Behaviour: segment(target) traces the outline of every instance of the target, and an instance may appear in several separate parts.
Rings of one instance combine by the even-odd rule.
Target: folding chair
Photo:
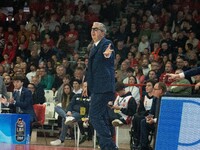
[[[54,100],[54,92],[51,90],[44,90],[45,94],[46,102],[53,102]]]
[[[34,104],[33,106],[36,116],[37,121],[36,119],[36,121],[32,123],[32,127],[36,126],[37,127],[41,127],[43,134],[45,138],[46,146],[47,144],[46,134],[44,129],[45,115],[46,105],[40,104]]]

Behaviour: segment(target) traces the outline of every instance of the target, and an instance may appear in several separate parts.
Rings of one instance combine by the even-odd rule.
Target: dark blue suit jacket
[[[158,118],[159,114],[160,106],[160,102],[161,100],[155,97],[154,96],[151,108],[149,112],[149,114],[154,115],[153,119],[154,118]]]
[[[20,95],[20,100],[18,101],[16,101],[17,102],[13,105],[16,107],[20,107],[21,110],[23,114],[30,114],[30,120],[33,121],[37,118],[36,117],[33,107],[32,96],[31,91],[30,91],[26,88],[23,87]],[[17,93],[13,92],[13,96],[14,100],[16,100],[16,94]]]
[[[200,73],[200,67],[195,67],[197,68],[193,68],[189,70],[185,71],[184,72],[185,78],[191,77],[197,75],[199,75]]]
[[[98,93],[115,92],[115,77],[114,64],[115,52],[113,51],[111,55],[111,57],[107,58],[104,57],[103,53],[107,48],[110,43],[111,43],[111,48],[114,49],[114,47],[111,41],[105,38],[103,38],[98,44],[98,45],[93,47],[90,52],[89,59],[88,70],[87,75],[87,79],[89,90],[92,93]]]

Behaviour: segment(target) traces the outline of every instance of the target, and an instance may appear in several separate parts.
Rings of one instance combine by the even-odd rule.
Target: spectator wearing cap
[[[124,83],[120,82],[117,82],[116,85],[116,91],[118,96],[116,98],[114,102],[114,104],[113,105],[111,100],[108,104],[112,110],[109,115],[110,119],[111,119],[113,127],[114,126],[120,126],[124,124],[129,124],[131,120],[133,115],[136,113],[137,105],[135,100],[130,92],[126,92]]]

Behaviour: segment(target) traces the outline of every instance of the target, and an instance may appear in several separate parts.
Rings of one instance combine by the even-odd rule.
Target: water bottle
[[[30,144],[30,135],[28,133],[27,136],[26,144]]]
[[[18,118],[17,122],[16,123],[16,141],[20,142],[24,141],[25,137],[25,122],[21,119],[23,118]]]

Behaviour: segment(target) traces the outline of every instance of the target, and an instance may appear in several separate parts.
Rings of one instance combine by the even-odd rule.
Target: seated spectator
[[[117,84],[116,82],[116,91],[118,95],[115,100],[113,106],[111,101],[107,104],[110,106],[111,110],[109,115],[113,126],[120,126],[124,124],[129,124],[131,120],[133,115],[135,114],[137,107],[136,101],[135,100],[131,94],[130,92],[126,92],[125,90],[125,86],[122,82],[118,82]]]
[[[173,66],[171,62],[170,61],[166,61],[168,62],[165,64],[165,70],[161,75],[159,79],[160,82],[163,82],[167,84],[168,85],[170,85],[171,84],[173,80],[169,80],[166,76],[167,73],[174,73]]]
[[[33,108],[32,101],[31,90],[30,92],[27,88],[23,87],[23,83],[24,79],[22,76],[14,76],[13,78],[13,82],[15,91],[13,93],[13,97],[9,99],[5,98],[0,98],[0,102],[11,109],[13,109],[14,108],[18,114],[30,114],[30,122],[32,122],[36,120],[36,116]]]
[[[129,85],[129,86],[125,88],[126,93],[127,92],[131,92],[131,93],[137,104],[139,104],[140,98],[140,92],[139,87],[135,86],[136,85],[133,86]],[[137,80],[135,76],[133,76],[133,75],[129,77],[128,84],[137,84]]]
[[[134,133],[133,131],[134,143],[134,147],[137,147],[139,145],[140,141],[139,142],[140,138],[140,124],[141,120],[145,118],[145,116],[147,116],[152,105],[153,99],[153,88],[156,82],[153,80],[147,80],[145,88],[145,92],[146,92],[144,96],[140,101],[137,113],[134,114],[134,117],[132,121],[132,126]]]
[[[27,88],[31,91],[32,95],[32,104],[39,104],[35,101],[37,101],[35,90],[36,88],[34,84],[33,83],[29,83]]]
[[[136,64],[137,66],[137,60],[135,58],[135,54],[132,52],[128,52],[128,54],[127,58],[130,62],[130,67],[132,67],[133,68]]]
[[[150,70],[148,73],[148,77],[147,75],[146,80],[151,79],[157,81],[158,81],[158,78],[155,70]]]
[[[41,81],[40,79],[40,84],[43,86],[44,90],[51,90],[52,88],[52,84],[53,86],[54,79],[53,75],[47,74],[47,72],[46,68],[40,68],[40,75]]]
[[[39,82],[39,77],[37,76],[33,76],[31,80],[31,84],[35,84],[33,85],[35,86],[31,85],[30,86],[34,88],[34,89],[31,90],[34,97],[33,101],[35,105],[36,104],[43,104],[46,100],[43,86],[39,83],[40,81]],[[29,84],[28,86],[29,88]]]
[[[179,85],[183,84],[190,85],[190,84],[189,80],[185,79],[177,79],[177,80],[171,83],[171,85],[168,90],[169,94],[185,95],[191,95],[192,91],[192,87],[190,86],[184,86],[186,85],[182,86]],[[183,73],[183,70],[179,69],[178,68],[175,72],[175,74]]]
[[[28,79],[23,71],[22,67],[23,66],[19,65],[18,66],[16,65],[17,66],[15,72],[14,71],[14,76],[22,76],[24,80],[23,81],[23,86],[26,87],[27,87],[28,83],[29,85],[29,80]]]
[[[18,40],[18,47],[16,53],[17,56],[20,56],[24,59],[28,59],[26,58],[30,57],[30,51],[28,49],[28,40],[25,34],[21,34]]]
[[[70,81],[70,76],[69,75],[65,75],[62,80],[62,85],[58,88],[57,93],[55,98],[56,102],[57,103],[61,103],[61,102],[63,98],[62,98],[64,90],[64,86],[67,85],[71,88]],[[72,92],[72,89],[71,90]]]
[[[200,92],[200,75],[196,75],[195,77],[194,75],[195,85],[193,93],[195,94],[199,94]]]
[[[167,90],[166,85],[162,82],[158,82],[154,85],[153,96],[154,96],[151,108],[148,115],[141,121],[141,126],[140,142],[141,150],[148,150],[150,149],[149,144],[148,137],[150,132],[155,130],[155,125],[156,127],[157,120],[159,113],[160,102],[161,97],[165,94]]]
[[[145,75],[143,73],[142,67],[141,67],[138,65],[134,67],[135,71],[134,74],[139,82],[137,83],[142,84],[143,84],[145,80]]]
[[[36,72],[37,68],[35,64],[30,64],[30,72],[27,73],[26,76],[28,79],[30,83],[32,78],[32,77],[36,75]]]
[[[134,69],[130,67],[128,69],[127,67],[126,73],[127,71],[127,76],[123,81],[124,84],[128,84],[129,78],[129,77],[133,75],[134,71]]]
[[[5,43],[5,47],[2,53],[2,57],[3,56],[6,54],[8,54],[9,60],[8,58],[8,62],[13,62],[16,55],[16,49],[13,45],[13,43],[9,42],[6,44]]]
[[[14,88],[13,81],[12,83],[11,76],[9,75],[5,75],[4,78],[4,82],[8,93],[9,92],[13,92]]]
[[[81,89],[82,81],[78,79],[74,79],[73,82],[73,93],[76,94],[82,93],[82,87]]]
[[[60,107],[55,107],[55,111],[63,118],[62,123],[62,128],[61,133],[59,137],[60,138],[54,141],[51,141],[50,144],[55,146],[58,145],[62,145],[60,144],[64,143],[65,137],[67,133],[68,132],[66,132],[70,124],[71,126],[74,121],[80,121],[81,118],[86,117],[87,117],[89,108],[90,99],[89,97],[85,97],[81,94],[83,93],[78,93],[80,94],[75,94],[72,98],[70,103],[65,111]],[[87,84],[85,84],[84,83],[83,88],[87,88]],[[80,132],[83,133],[83,131]]]
[[[55,98],[55,102],[57,105],[56,107],[55,105],[55,110],[57,113],[59,109],[61,109],[65,111],[66,112],[67,112],[67,108],[74,94],[72,91],[72,88],[70,84],[69,83],[69,79],[68,79],[69,77],[67,76],[63,78],[63,83],[58,90]],[[58,121],[57,119],[59,129],[63,128],[62,127],[62,119],[63,121],[62,114],[61,116],[58,112],[59,117],[58,115]]]
[[[78,51],[79,46],[78,33],[76,29],[75,28],[75,24],[74,23],[70,23],[69,26],[70,29],[66,34],[65,38],[70,48],[72,48],[73,51],[77,53]]]
[[[52,89],[55,93],[56,90],[58,90],[58,88],[62,85],[64,76],[65,76],[66,70],[64,66],[62,65],[58,65],[56,68],[56,73],[54,78],[55,78],[52,88]]]
[[[145,76],[145,78],[148,74],[148,73],[150,70],[149,60],[147,58],[143,58],[142,63],[142,67],[141,65],[143,73]],[[144,55],[143,54],[143,56],[144,56]]]

